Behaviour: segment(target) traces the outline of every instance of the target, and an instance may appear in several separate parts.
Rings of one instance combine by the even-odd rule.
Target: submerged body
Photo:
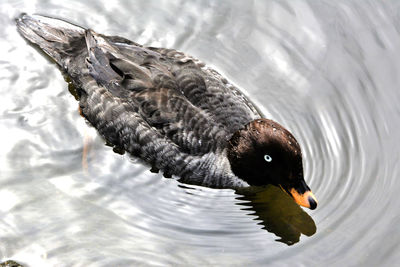
[[[301,205],[312,208],[316,208],[316,201],[303,178],[302,160],[300,147],[294,137],[280,125],[270,120],[263,119],[259,113],[241,92],[215,71],[196,59],[172,49],[145,47],[121,37],[105,36],[60,20],[39,16],[22,15],[17,21],[18,29],[25,38],[37,45],[57,63],[71,79],[78,90],[80,108],[84,117],[91,123],[108,142],[144,160],[155,169],[163,170],[165,176],[176,175],[182,182],[218,188],[237,188],[252,185],[274,184],[282,187]]]

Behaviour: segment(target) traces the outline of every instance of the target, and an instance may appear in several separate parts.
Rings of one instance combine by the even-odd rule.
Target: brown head
[[[298,204],[307,207],[311,209],[315,209],[317,205],[316,199],[305,182],[303,176],[302,155],[300,147],[298,143],[291,133],[279,124],[273,121],[266,119],[257,119],[246,125],[243,129],[239,130],[229,140],[227,153],[233,173],[245,181],[250,185],[255,186],[260,186],[268,184],[279,186],[290,195],[291,195]]]

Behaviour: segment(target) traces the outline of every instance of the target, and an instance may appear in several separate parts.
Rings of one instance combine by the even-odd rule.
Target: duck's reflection
[[[292,245],[299,242],[301,233],[307,236],[313,235],[316,231],[316,226],[312,218],[305,212],[293,200],[293,199],[279,188],[271,185],[261,188],[249,188],[236,191],[240,195],[239,200],[247,200],[236,204],[243,205],[245,210],[253,211],[252,215],[257,215],[257,219],[264,229],[274,234],[279,237],[276,241],[282,242],[288,245]]]

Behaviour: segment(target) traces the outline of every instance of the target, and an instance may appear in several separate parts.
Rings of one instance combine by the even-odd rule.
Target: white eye
[[[264,155],[264,157],[265,161],[270,162],[272,161],[272,157],[269,155],[268,154]]]

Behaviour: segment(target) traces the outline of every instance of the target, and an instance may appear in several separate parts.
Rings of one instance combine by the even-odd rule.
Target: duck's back
[[[196,117],[190,112],[202,113],[207,119],[209,125],[203,123],[204,128],[209,128],[210,124],[214,124],[223,128],[229,133],[233,133],[250,121],[258,117],[258,113],[241,92],[218,73],[198,60],[173,49],[143,47],[137,44],[117,38],[101,36],[89,31],[86,39],[94,38],[96,40],[103,39],[94,43],[97,51],[89,54],[91,74],[97,81],[105,81],[105,85],[116,96],[133,100],[137,106],[144,105],[149,105],[151,114],[144,112],[143,116],[152,125],[157,127],[164,123],[164,119],[169,121],[173,115],[176,120]],[[194,107],[186,109],[186,105],[178,111],[176,105],[181,105],[181,100]],[[110,64],[105,70],[102,57]],[[111,79],[115,83],[111,86],[109,85]],[[98,67],[101,71],[95,72]],[[184,126],[184,121],[180,121]],[[158,110],[163,112],[154,112]]]
[[[180,52],[171,49],[144,47],[121,37],[103,36],[59,20],[36,16],[23,15],[18,22],[19,31],[29,40],[38,45],[64,69],[72,79],[79,91],[80,97],[80,106],[83,114],[108,141],[143,159],[157,168],[162,169],[169,174],[176,174],[190,182],[220,187],[225,185],[227,177],[232,180],[232,175],[228,167],[214,168],[215,164],[230,165],[220,155],[224,151],[226,143],[233,133],[252,120],[261,116],[238,90],[219,74],[199,61]],[[210,178],[218,175],[222,178],[219,180]],[[229,181],[234,184],[242,181]],[[192,182],[190,177],[197,177]]]

